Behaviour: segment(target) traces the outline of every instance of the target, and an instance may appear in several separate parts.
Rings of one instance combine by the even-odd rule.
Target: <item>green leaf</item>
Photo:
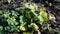
[[[14,11],[12,11],[12,15],[17,17],[19,15],[18,12]]]
[[[32,34],[29,32],[23,32],[23,34]]]
[[[58,31],[58,34],[60,34],[60,31]]]
[[[3,11],[0,10],[0,14],[3,14]]]
[[[31,24],[27,26],[30,27],[34,29],[34,30],[38,30],[39,28],[35,23],[31,23]]]
[[[48,13],[47,15],[46,10],[43,6],[42,8],[41,6],[40,11],[38,18],[39,19],[41,24],[44,22],[47,22],[48,20]]]
[[[48,16],[46,12],[42,11],[41,13],[40,11],[40,15],[43,17],[44,21],[48,21]]]
[[[19,8],[14,9],[18,11],[21,9]]]
[[[3,29],[3,26],[0,26],[0,31],[4,30]]]
[[[31,11],[33,11],[37,10],[37,5],[36,5],[33,3],[26,3],[22,6],[29,9],[31,9]]]
[[[10,27],[8,26],[6,26],[5,29],[5,31],[10,31]]]
[[[9,18],[11,13],[9,12],[4,12],[3,16],[5,17],[3,18]]]
[[[26,8],[24,7],[20,7],[15,9],[17,11],[22,11]]]
[[[39,16],[38,17],[38,18],[40,22],[41,25],[44,21],[43,17],[41,15]]]
[[[27,18],[31,18],[30,13],[31,12],[27,12],[25,16]]]
[[[20,23],[24,23],[24,21],[23,16],[18,17],[20,18]]]
[[[15,18],[9,18],[7,19],[8,25],[17,25],[18,23],[18,21],[17,23]]]
[[[24,26],[28,23],[24,22],[26,23],[21,23],[20,28],[20,30],[25,31],[26,31],[27,28]]]

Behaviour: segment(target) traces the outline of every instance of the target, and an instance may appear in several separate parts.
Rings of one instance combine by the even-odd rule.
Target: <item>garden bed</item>
[[[42,0],[42,2],[39,0],[10,0],[12,1],[7,0],[9,1],[5,0],[6,1],[2,0],[0,2],[0,28],[1,34],[60,34],[60,7],[59,3],[56,2],[56,3],[57,4],[53,3],[52,6],[48,5],[49,3],[47,5],[44,0],[43,2]],[[51,3],[52,3],[51,1],[50,4]],[[5,33],[2,33],[3,32]]]

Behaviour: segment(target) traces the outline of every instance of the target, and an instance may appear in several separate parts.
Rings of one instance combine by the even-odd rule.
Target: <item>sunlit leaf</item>
[[[38,16],[38,18],[40,22],[41,25],[44,21],[44,20],[42,16]]]
[[[20,26],[20,30],[25,31],[26,31],[26,28],[24,26],[26,25],[26,21],[24,24],[23,22]]]
[[[40,15],[43,17],[44,21],[48,21],[48,16],[46,12],[40,12]]]

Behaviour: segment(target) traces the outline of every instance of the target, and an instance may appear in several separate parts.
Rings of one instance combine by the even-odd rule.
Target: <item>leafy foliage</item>
[[[2,14],[3,17],[1,19],[4,18],[3,20],[6,21],[4,23],[6,22],[7,26],[4,27],[5,28],[5,31],[9,31],[9,32],[20,32],[20,31],[26,31],[29,30],[29,28],[32,28],[32,30],[35,30],[36,31],[39,30],[39,28],[37,24],[41,24],[42,25],[43,23],[48,21],[48,15],[47,16],[46,9],[43,7],[40,9],[39,13],[34,12],[37,10],[38,7],[37,7],[37,5],[34,4],[34,3],[25,3],[21,5],[21,7],[15,8],[15,10],[7,11],[2,13],[0,12],[0,14]],[[37,24],[36,23],[37,23]]]

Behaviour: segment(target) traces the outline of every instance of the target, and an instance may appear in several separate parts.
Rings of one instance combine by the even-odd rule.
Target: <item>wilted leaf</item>
[[[49,20],[55,21],[56,19],[54,15],[53,14],[49,14]]]
[[[9,4],[10,2],[11,4],[11,0],[7,0]]]

